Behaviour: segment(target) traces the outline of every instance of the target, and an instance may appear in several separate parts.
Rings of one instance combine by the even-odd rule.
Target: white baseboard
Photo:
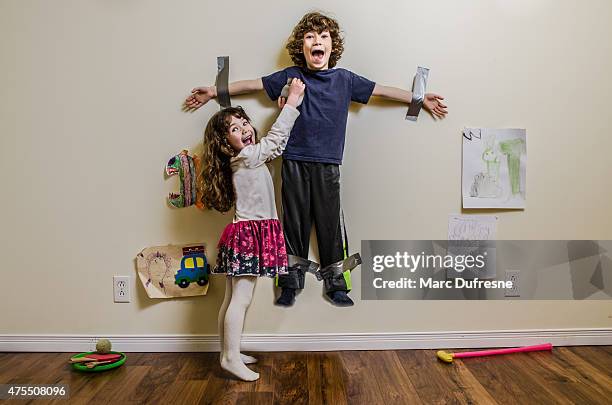
[[[612,345],[612,328],[594,329],[522,330],[490,331],[441,332],[371,333],[306,334],[245,334],[242,339],[242,350],[249,351],[327,351],[352,350],[438,349],[502,347],[511,347],[550,342],[555,346],[600,345]],[[0,352],[80,352],[94,350],[97,339],[103,337],[108,338],[112,341],[113,349],[126,352],[214,352],[219,350],[218,335],[114,335],[108,336],[86,335],[0,335]]]

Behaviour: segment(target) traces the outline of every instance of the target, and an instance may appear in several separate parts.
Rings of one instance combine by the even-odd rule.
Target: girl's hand
[[[208,87],[199,87],[195,88],[191,91],[191,95],[187,97],[184,103],[184,108],[189,111],[194,111],[200,107],[205,104],[213,98],[217,96],[216,89],[213,85]]]
[[[298,97],[302,94],[303,94],[305,89],[305,85],[301,80],[297,78],[293,78],[293,79],[289,87],[289,98],[293,94]]]
[[[295,108],[297,106],[299,98],[304,92],[306,86],[301,80],[297,78],[293,78],[289,87],[289,93],[286,102],[282,104],[288,104]],[[279,107],[281,104],[281,100],[279,102]]]
[[[440,101],[445,99],[441,96],[436,94],[430,93],[426,93],[424,97],[423,105],[427,111],[431,114],[436,118],[444,118],[447,113],[447,109],[446,111],[447,106]]]

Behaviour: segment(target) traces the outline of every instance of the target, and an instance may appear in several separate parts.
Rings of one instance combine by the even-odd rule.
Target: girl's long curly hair
[[[332,40],[332,52],[329,59],[329,67],[333,68],[341,57],[344,50],[344,41],[342,37],[338,22],[334,19],[326,16],[318,12],[312,12],[303,16],[299,22],[294,28],[287,44],[286,48],[294,64],[303,68],[307,67],[303,52],[303,39],[305,34],[312,31],[320,33],[325,30],[329,30]]]
[[[250,121],[250,119],[241,107],[228,107],[214,114],[209,121],[204,132],[201,185],[203,191],[202,202],[207,209],[214,209],[220,212],[227,212],[235,205],[235,192],[232,180],[231,158],[236,154],[227,139],[232,116]]]

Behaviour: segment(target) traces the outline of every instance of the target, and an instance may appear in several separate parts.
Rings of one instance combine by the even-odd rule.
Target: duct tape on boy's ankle
[[[345,259],[329,265],[322,269],[318,271],[319,275],[318,274],[317,279],[321,280],[327,278],[331,278],[335,276],[338,276],[347,271],[351,271],[363,262],[359,253],[356,253],[351,256]]]
[[[424,67],[417,67],[417,72],[414,78],[412,90],[412,100],[408,109],[406,117],[406,120],[417,121],[418,116],[422,107],[426,90],[429,69]]]
[[[229,56],[222,56],[217,58],[217,75],[215,83],[216,88],[217,92],[217,100],[221,108],[231,107],[231,103],[229,91]]]
[[[309,272],[315,275],[319,281],[323,279],[318,277],[320,277],[319,272],[320,265],[317,263],[301,257],[292,255],[288,255],[288,267],[297,267],[304,271]]]

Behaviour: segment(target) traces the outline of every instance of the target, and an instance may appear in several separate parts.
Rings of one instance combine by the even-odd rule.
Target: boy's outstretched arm
[[[372,93],[373,96],[378,96],[386,99],[398,101],[410,104],[412,100],[412,92],[398,88],[376,84]],[[426,93],[423,101],[423,105],[428,112],[437,118],[444,118],[447,113],[447,106],[442,103],[443,97],[433,93]]]
[[[184,106],[187,110],[193,111],[205,104],[213,98],[217,97],[217,91],[216,86],[209,86],[205,87],[200,87],[194,88],[191,92],[192,94],[185,99]],[[263,90],[263,84],[261,78],[257,79],[238,81],[229,84],[228,88],[230,96],[249,93],[257,91]]]

